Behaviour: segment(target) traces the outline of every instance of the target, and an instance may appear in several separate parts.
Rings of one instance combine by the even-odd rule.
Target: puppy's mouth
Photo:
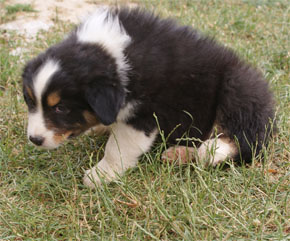
[[[80,135],[82,132],[77,130],[77,131],[72,132],[67,138],[67,139],[71,139],[76,137]]]
[[[68,137],[68,139],[71,139],[77,136],[77,134],[75,133],[71,133]]]

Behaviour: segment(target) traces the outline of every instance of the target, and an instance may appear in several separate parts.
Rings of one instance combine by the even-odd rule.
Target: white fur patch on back
[[[124,50],[129,44],[131,40],[130,36],[128,35],[123,27],[120,22],[118,15],[111,12],[112,10],[108,7],[100,7],[78,28],[77,33],[78,41],[86,43],[95,43],[101,45],[113,58],[114,56],[117,66],[117,70],[120,77],[124,86],[126,86],[126,82],[128,81],[127,72],[130,67],[123,52]]]

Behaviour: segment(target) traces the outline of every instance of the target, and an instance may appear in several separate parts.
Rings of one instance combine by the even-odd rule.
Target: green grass
[[[37,12],[33,7],[31,4],[16,4],[10,5],[4,0],[0,0],[0,24],[6,23],[11,21],[15,20],[18,15],[24,13],[24,12],[29,13],[33,13]]]
[[[16,4],[12,5],[9,5],[5,7],[6,11],[8,15],[20,12],[35,12],[35,11],[31,5],[29,4]]]
[[[290,114],[289,51],[289,7],[286,1],[257,1],[213,0],[209,1],[175,0],[143,0],[142,4],[165,16],[177,18],[180,23],[191,25],[210,35],[215,36],[217,40],[234,49],[245,59],[252,63],[263,71],[276,97],[278,131],[271,142],[268,149],[264,150],[265,162],[261,164],[257,159],[248,167],[238,167],[232,165],[228,168],[202,169],[195,162],[183,167],[160,162],[163,145],[157,144],[152,151],[141,158],[138,167],[130,170],[118,181],[101,187],[97,190],[90,190],[82,185],[83,170],[96,163],[102,154],[106,137],[84,136],[70,142],[56,150],[50,151],[39,150],[28,143],[26,136],[26,110],[21,91],[21,71],[25,61],[61,39],[72,26],[57,21],[55,28],[47,33],[40,33],[33,44],[15,33],[0,34],[0,139],[0,240],[239,240],[286,240],[290,238],[290,202],[289,198],[290,184],[290,146],[289,118]],[[9,53],[18,47],[27,49],[22,56],[13,56]]]

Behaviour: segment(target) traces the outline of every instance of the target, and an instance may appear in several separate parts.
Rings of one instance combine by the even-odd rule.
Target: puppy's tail
[[[217,115],[217,122],[227,136],[236,141],[240,153],[234,158],[241,161],[250,162],[254,156],[258,154],[264,145],[267,145],[268,141],[273,129],[274,111],[274,102],[272,94],[269,90],[268,85],[261,73],[249,66],[242,63],[240,63],[229,70],[224,76],[219,97],[219,105]]]

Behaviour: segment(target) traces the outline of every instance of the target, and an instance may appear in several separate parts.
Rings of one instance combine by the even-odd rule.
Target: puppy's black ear
[[[85,92],[86,96],[85,96],[89,104],[102,124],[109,125],[116,121],[117,115],[124,102],[125,94],[124,88],[122,86],[118,86],[113,84],[94,83],[89,86]]]

